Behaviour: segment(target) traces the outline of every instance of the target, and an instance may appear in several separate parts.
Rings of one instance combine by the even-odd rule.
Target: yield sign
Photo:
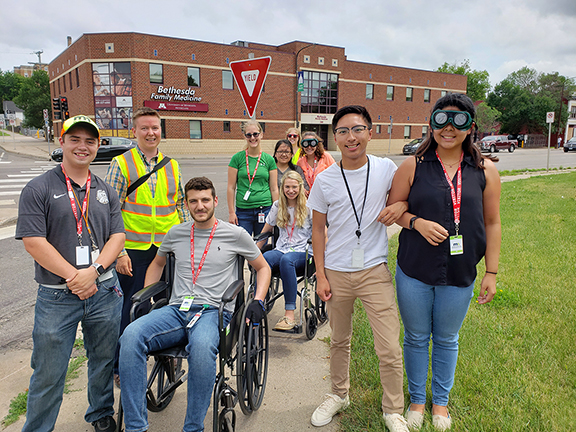
[[[254,113],[270,66],[271,56],[230,62],[230,68],[233,74],[236,83],[239,89],[247,110],[250,117],[254,119]]]

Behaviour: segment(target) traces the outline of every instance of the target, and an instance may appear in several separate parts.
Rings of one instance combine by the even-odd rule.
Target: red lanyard
[[[194,228],[195,224],[192,224],[190,237],[191,241],[191,262],[193,281],[193,285],[196,285],[197,280],[201,270],[204,264],[207,254],[213,239],[216,228],[219,222],[216,220],[210,234],[204,251],[200,261],[199,266],[197,271],[195,271],[194,264]]]
[[[460,219],[461,200],[462,188],[462,174],[461,163],[463,159],[463,152],[461,155],[457,172],[457,186],[455,191],[453,183],[450,178],[443,163],[436,150],[436,155],[441,164],[447,181],[449,185],[451,190],[451,194],[453,205],[455,228],[456,235],[458,235]]]
[[[296,208],[294,208],[294,214],[292,226],[290,231],[288,230],[288,226],[286,226],[286,229],[288,237],[288,244],[291,245],[293,233],[295,228],[296,216]]]
[[[249,165],[248,152],[246,149],[246,164],[247,174],[249,181],[249,189],[256,175],[257,170],[261,159],[262,151],[260,151],[257,162],[255,168],[253,176],[251,177],[249,170]]]
[[[310,171],[311,170],[307,169],[305,175],[310,188],[312,187],[315,179],[315,172],[317,163],[317,159],[315,157],[314,161],[314,165],[312,169],[312,173],[310,176]],[[310,166],[307,160],[305,161],[308,166]]]
[[[65,172],[63,166],[61,166],[62,171],[65,176],[68,193],[73,213],[75,217],[77,224],[77,234],[80,240],[81,239],[83,227],[82,226],[82,218],[83,216],[86,220],[87,227],[87,211],[91,182],[91,175],[90,171],[86,182],[86,190],[85,195],[82,206],[82,212],[79,218],[76,202],[75,195],[69,178]]]

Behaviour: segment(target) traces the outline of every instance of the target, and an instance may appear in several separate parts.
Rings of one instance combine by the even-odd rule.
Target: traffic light
[[[60,104],[62,112],[62,118],[63,120],[67,120],[70,116],[68,106],[67,98],[65,97],[60,97]]]
[[[61,102],[59,97],[57,97],[52,99],[53,101],[53,113],[54,119],[58,120],[62,118],[61,115]]]

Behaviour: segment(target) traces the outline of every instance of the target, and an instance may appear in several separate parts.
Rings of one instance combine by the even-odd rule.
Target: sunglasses
[[[318,140],[313,138],[314,139],[306,139],[302,140],[301,144],[302,148],[312,147],[316,147],[317,146],[319,142]]]
[[[473,120],[469,112],[463,111],[457,111],[437,110],[432,114],[430,123],[433,129],[441,129],[445,127],[450,123],[458,130],[467,130],[472,126]]]
[[[294,134],[288,134],[287,137],[290,138],[298,138],[298,135]]]
[[[246,138],[251,139],[252,137],[257,138],[260,134],[260,132],[256,132],[254,133],[246,133],[245,136]]]

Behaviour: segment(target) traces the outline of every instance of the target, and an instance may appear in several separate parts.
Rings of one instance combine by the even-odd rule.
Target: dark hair
[[[206,190],[210,190],[214,199],[216,196],[215,188],[211,180],[206,177],[196,177],[191,179],[186,183],[185,188],[185,193],[186,197],[189,190],[199,191]]]
[[[431,114],[448,106],[454,106],[461,110],[469,113],[474,121],[475,117],[475,107],[473,102],[467,95],[458,93],[452,93],[438,99],[431,111]],[[462,148],[465,154],[471,155],[476,166],[476,167],[484,169],[484,166],[482,161],[483,157],[479,149],[472,143],[472,132],[465,137],[462,143]],[[416,152],[416,157],[420,157],[430,149],[435,150],[438,145],[434,138],[431,124],[427,136]],[[474,128],[474,122],[471,128]]]
[[[321,158],[325,151],[323,144],[323,139],[318,136],[315,131],[307,131],[302,133],[302,139],[301,143],[308,137],[312,137],[318,141],[318,144],[315,149],[315,156],[319,158]],[[302,146],[303,155],[305,156],[306,154],[303,147]]]
[[[285,139],[280,139],[282,140],[277,141],[276,145],[275,145],[273,157],[276,163],[278,161],[276,157],[276,153],[281,145],[285,145],[289,147],[292,155],[293,157],[294,153],[293,150],[292,145],[289,140]],[[295,171],[296,169],[291,159],[290,159],[288,163],[289,169]]]
[[[341,108],[336,112],[333,118],[332,123],[333,134],[340,119],[346,115],[351,114],[356,114],[362,116],[367,123],[368,129],[372,129],[372,122],[371,117],[369,113],[365,107],[358,105],[349,105]]]

